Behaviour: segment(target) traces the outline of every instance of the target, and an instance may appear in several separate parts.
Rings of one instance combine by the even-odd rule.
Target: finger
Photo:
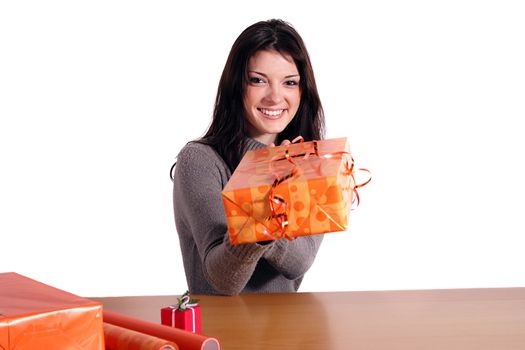
[[[282,145],[288,145],[292,143],[288,140],[283,140],[281,144]]]
[[[275,142],[274,144],[273,142],[269,144],[269,147],[275,147]]]
[[[293,139],[291,143],[295,143],[299,141],[302,142],[304,141],[304,138],[300,135],[298,136],[297,137]]]

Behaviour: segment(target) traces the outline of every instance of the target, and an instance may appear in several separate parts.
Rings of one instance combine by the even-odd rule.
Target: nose
[[[267,102],[269,102],[275,104],[280,103],[283,99],[283,95],[281,90],[281,86],[278,84],[269,84],[267,89],[265,98]]]

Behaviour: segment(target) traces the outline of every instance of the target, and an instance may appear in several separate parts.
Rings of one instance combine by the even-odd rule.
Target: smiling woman
[[[206,134],[200,139],[188,143],[179,153],[173,176],[173,189],[174,211],[188,286],[191,293],[206,294],[232,294],[263,292],[292,292],[297,291],[305,274],[312,264],[322,241],[322,235],[301,237],[291,241],[285,240],[237,245],[232,245],[228,239],[226,221],[221,196],[221,192],[244,154],[249,150],[273,145],[275,143],[289,143],[291,139],[301,135],[306,141],[324,138],[324,115],[308,53],[302,39],[292,26],[280,20],[270,20],[256,23],[244,30],[233,44],[219,83],[212,122]]]
[[[277,135],[285,129],[296,113],[300,103],[301,95],[299,85],[300,77],[292,57],[273,51],[261,51],[257,53],[249,60],[248,71],[249,83],[246,88],[244,99],[244,106],[248,123],[248,134],[254,139],[266,144],[274,143]]]

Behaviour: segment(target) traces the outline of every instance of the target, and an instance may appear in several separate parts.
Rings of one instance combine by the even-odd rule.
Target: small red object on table
[[[178,299],[178,303],[173,305],[168,306],[161,309],[161,324],[177,328],[198,334],[202,334],[201,317],[201,313],[200,306],[196,303],[199,301],[190,299],[189,292],[187,292]]]

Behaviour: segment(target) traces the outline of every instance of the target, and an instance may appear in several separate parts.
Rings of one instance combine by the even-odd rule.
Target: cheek
[[[292,103],[294,107],[297,108],[299,106],[301,98],[301,93],[298,91],[292,91],[288,96],[288,100],[291,105]]]
[[[258,101],[258,91],[255,89],[251,87],[247,87],[244,98],[244,102],[245,106],[249,108],[252,105]]]

